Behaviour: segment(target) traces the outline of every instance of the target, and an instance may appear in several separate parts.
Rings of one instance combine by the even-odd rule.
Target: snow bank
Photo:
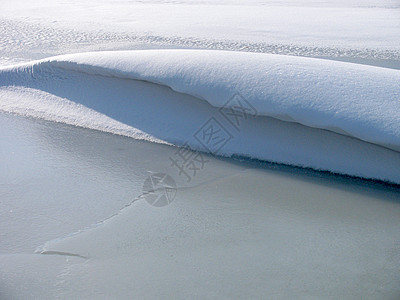
[[[400,71],[396,70],[317,59],[266,54],[219,51],[185,50],[146,50],[142,51],[101,52],[60,56],[27,64],[0,69],[2,110],[15,112],[15,102],[12,106],[4,92],[14,85],[25,88],[37,89],[86,106],[158,139],[179,145],[187,142],[192,148],[215,152],[222,155],[241,155],[358,176],[387,180],[400,183],[400,75]],[[219,126],[224,133],[222,147],[205,145],[201,140],[202,129]],[[137,80],[154,84],[139,84]]]
[[[373,143],[386,146],[395,150],[400,151],[400,71],[374,67],[317,59],[266,54],[189,50],[146,50],[142,51],[102,52],[61,56],[25,65],[22,70],[32,70],[56,67],[93,74],[143,80],[168,86],[176,91],[188,94],[205,100],[215,107],[230,106],[229,99],[239,92],[253,106],[255,114],[268,116],[287,121],[297,122],[307,126],[326,129],[358,138]]]

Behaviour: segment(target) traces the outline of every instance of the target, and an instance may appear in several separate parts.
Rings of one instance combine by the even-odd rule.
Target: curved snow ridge
[[[131,51],[94,52],[59,56],[22,65],[0,69],[0,72],[20,72],[24,70],[31,72],[52,68],[72,70],[90,74],[147,81],[167,86],[180,93],[185,93],[209,102],[212,106],[230,108],[250,114],[267,116],[286,121],[299,123],[306,126],[327,130],[346,135],[389,148],[400,152],[400,71],[396,70],[320,59],[269,54],[222,51],[198,50],[138,50]]]
[[[0,110],[80,126],[151,141],[184,146],[225,156],[240,156],[372,179],[376,179],[400,184],[399,117],[398,77],[400,71],[313,59],[263,54],[192,50],[136,51],[89,53],[56,57],[21,65],[0,69]],[[219,133],[212,140],[210,131]],[[260,116],[252,119],[251,114]]]

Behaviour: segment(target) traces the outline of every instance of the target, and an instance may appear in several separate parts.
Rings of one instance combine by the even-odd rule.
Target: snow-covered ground
[[[0,4],[0,62],[6,64],[59,54],[98,50],[132,49],[169,47],[225,49],[244,51],[263,52],[310,56],[327,57],[400,67],[399,61],[400,25],[400,3],[396,0],[341,0],[337,1],[295,0],[268,1],[254,0],[241,1],[237,0],[209,1],[194,0],[172,1],[136,1],[124,0],[120,1],[94,0],[84,1],[74,0],[66,1],[58,0],[52,1],[2,0]]]
[[[302,1],[221,0],[143,1],[87,1],[3,0],[0,6],[0,299],[7,299],[139,299],[236,298],[311,299],[397,299],[400,295],[400,6],[398,0]]]
[[[107,1],[101,0],[75,1],[34,1],[3,1],[1,14],[3,18],[36,22],[49,26],[53,21],[57,26],[74,27],[69,29],[98,30],[169,37],[175,36],[214,39],[243,40],[247,41],[292,44],[354,48],[373,48],[398,50],[399,20],[398,10],[400,5],[396,0],[317,1],[313,0],[293,1],[270,1],[252,0],[244,2],[239,0],[207,1],[192,0],[174,1]]]

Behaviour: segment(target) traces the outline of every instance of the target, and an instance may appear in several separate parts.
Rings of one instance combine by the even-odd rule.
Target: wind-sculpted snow
[[[26,64],[0,69],[0,110],[45,118],[57,119],[55,115],[60,114],[59,122],[67,122],[62,115],[66,101],[74,102],[81,108],[76,110],[78,120],[85,120],[82,105],[93,112],[89,114],[93,120],[97,112],[119,121],[103,127],[105,131],[136,137],[139,131],[140,138],[182,145],[186,144],[195,149],[214,152],[223,155],[237,155],[352,175],[385,180],[400,183],[400,71],[396,70],[318,59],[257,53],[196,50],[146,50],[140,51],[99,52],[59,56]],[[210,146],[201,141],[201,130],[219,126],[224,133],[219,145]],[[40,114],[33,112],[43,100],[63,104],[50,112],[47,104],[41,106]],[[67,121],[75,125],[89,127],[87,123],[72,121],[69,111]],[[102,122],[97,119],[97,125],[90,128],[101,129]],[[33,90],[39,90],[35,97],[31,96]],[[125,127],[118,130],[118,123]]]

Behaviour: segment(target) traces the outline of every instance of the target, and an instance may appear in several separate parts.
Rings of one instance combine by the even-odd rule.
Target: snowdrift
[[[369,66],[318,59],[255,53],[195,50],[145,50],[134,51],[101,52],[66,55],[0,69],[0,110],[52,120],[158,142],[164,142],[227,156],[236,155],[345,174],[400,183],[400,71]]]

